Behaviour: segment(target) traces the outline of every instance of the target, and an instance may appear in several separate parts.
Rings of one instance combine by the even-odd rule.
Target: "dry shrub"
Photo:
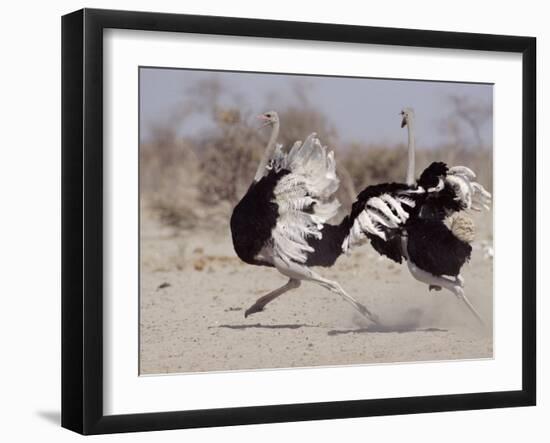
[[[175,109],[172,117],[166,119],[163,127],[157,127],[152,134],[152,142],[140,145],[140,177],[142,208],[150,213],[164,225],[180,229],[191,229],[199,225],[227,227],[232,209],[249,187],[270,135],[270,129],[258,130],[259,124],[250,108],[241,104],[220,106],[223,86],[215,79],[197,85],[190,100]],[[316,132],[322,143],[335,151],[340,186],[336,196],[342,204],[340,216],[350,209],[357,193],[369,185],[391,181],[404,182],[407,168],[407,149],[405,145],[360,145],[342,146],[336,130],[324,113],[313,106],[307,98],[307,89],[300,86],[295,89],[296,104],[276,107],[282,124],[279,140],[287,151],[297,140],[303,140],[312,132]],[[466,165],[478,173],[478,181],[492,192],[492,150],[481,146],[465,148],[466,144],[459,136],[463,134],[465,125],[458,125],[452,144],[431,150],[418,148],[416,154],[416,176],[433,161],[443,161],[451,165]],[[181,139],[175,131],[176,124],[194,113],[209,117],[214,124],[211,129],[188,139]]]
[[[288,148],[292,146],[297,140],[304,140],[310,133],[315,132],[323,145],[325,145],[334,150],[337,149],[338,139],[338,135],[336,130],[330,123],[328,119],[323,113],[311,108],[307,104],[301,107],[291,106],[282,110],[279,114],[281,125],[281,130],[278,141]]]
[[[364,147],[356,144],[341,152],[340,161],[348,171],[357,190],[361,190],[370,185],[386,182],[405,182],[408,159],[406,146],[402,145],[394,146],[376,146]],[[491,192],[492,188],[492,150],[483,148],[469,149],[449,145],[436,149],[417,149],[415,159],[416,178],[431,163],[435,161],[441,161],[446,163],[450,166],[459,165],[469,166],[477,175],[477,180]]]
[[[252,180],[261,156],[263,144],[261,135],[257,129],[247,124],[242,118],[238,110],[234,109],[219,110],[215,116],[217,127],[215,131],[202,137],[197,146],[198,153],[200,151],[201,176],[199,181],[200,199],[204,204],[215,205],[224,202],[234,205],[246,191]]]
[[[407,165],[407,150],[402,146],[395,147],[379,146],[364,147],[357,144],[352,144],[340,158],[342,163],[349,173],[356,189],[361,190],[370,185],[378,183],[395,181],[400,182],[404,182]]]
[[[238,110],[230,108],[216,111],[215,116],[217,130],[203,137],[197,147],[200,152],[202,176],[200,182],[201,201],[209,205],[229,202],[231,209],[244,194],[250,185],[270,134],[270,129],[259,131],[257,126],[253,126],[247,123],[251,118],[243,119]],[[312,132],[317,132],[323,144],[328,145],[330,149],[334,149],[336,133],[329,125],[325,116],[314,110],[302,110],[292,107],[280,112],[281,132],[278,141],[283,144],[283,149],[288,150],[298,140],[303,140]],[[344,207],[349,207],[355,196],[355,189],[348,173],[343,165],[337,168],[341,183],[337,196]]]
[[[196,224],[198,217],[195,210],[195,204],[198,192],[197,187],[199,176],[198,172],[199,164],[198,160],[192,149],[191,143],[177,137],[173,130],[166,128],[156,128],[154,142],[140,144],[140,185],[142,209],[146,211],[151,211],[163,224],[178,228],[191,228]]]

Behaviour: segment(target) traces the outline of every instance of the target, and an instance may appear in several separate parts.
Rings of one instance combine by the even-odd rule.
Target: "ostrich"
[[[434,162],[425,169],[415,184],[414,177],[414,111],[408,107],[402,111],[402,127],[407,126],[409,145],[406,184],[393,183],[370,186],[360,193],[350,215],[352,227],[342,246],[344,251],[368,239],[376,251],[399,263],[404,259],[413,278],[429,285],[429,290],[445,288],[461,299],[479,321],[484,321],[463,292],[464,280],[460,273],[462,266],[470,259],[474,234],[473,222],[464,212],[468,210],[481,210],[480,205],[488,210],[491,196],[479,183],[474,181],[476,176],[469,168],[462,166],[450,167],[440,162]]]
[[[270,138],[251,185],[232,213],[230,224],[234,249],[239,258],[248,264],[273,267],[289,279],[286,284],[261,297],[245,311],[245,317],[263,310],[267,304],[286,292],[298,288],[303,280],[314,282],[339,295],[372,322],[377,322],[377,316],[351,296],[337,282],[324,278],[312,270],[309,266],[331,266],[342,252],[341,245],[349,229],[348,224],[332,225],[326,223],[337,211],[339,203],[333,196],[340,183],[335,173],[334,154],[321,145],[314,132],[302,143],[297,141],[287,154],[277,142],[280,125],[277,112],[271,111],[258,116],[264,121],[263,127],[272,127]]]

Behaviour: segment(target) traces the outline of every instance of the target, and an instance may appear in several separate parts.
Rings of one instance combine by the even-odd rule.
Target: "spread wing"
[[[288,153],[283,153],[279,147],[269,167],[278,170],[286,170],[290,172],[280,179],[274,190],[274,201],[278,207],[278,217],[276,225],[272,231],[272,242],[273,252],[281,258],[286,263],[295,262],[306,263],[308,253],[313,252],[313,248],[307,242],[307,237],[322,238],[323,224],[337,213],[339,201],[333,197],[339,183],[335,170],[334,154],[321,144],[314,132],[302,143],[297,141]]]
[[[413,213],[414,209],[417,205],[418,194],[414,188],[403,184],[390,183],[367,187],[358,197],[352,208],[348,221],[349,231],[342,244],[342,249],[345,253],[352,247],[362,244],[368,239],[378,239],[384,242],[389,242],[400,233]]]
[[[452,214],[460,211],[488,209],[491,202],[491,194],[475,181],[476,176],[472,170],[464,166],[456,166],[448,169],[444,163],[432,163],[422,174],[416,186],[410,186],[394,183],[369,186],[358,196],[349,219],[349,232],[342,245],[343,252],[370,239],[373,246],[378,252],[396,261],[401,262],[400,243],[400,233],[407,228],[407,224],[416,217],[441,221]]]

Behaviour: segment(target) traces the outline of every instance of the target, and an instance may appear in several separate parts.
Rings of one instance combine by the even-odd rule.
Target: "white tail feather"
[[[449,174],[454,175],[461,175],[465,176],[468,180],[472,181],[476,178],[476,174],[469,168],[465,166],[456,166],[449,168]]]
[[[462,203],[465,209],[481,210],[480,206],[488,210],[490,209],[491,195],[482,185],[474,181],[476,175],[470,168],[463,166],[454,166],[449,169],[446,179],[446,183],[452,187],[456,195],[456,199]]]

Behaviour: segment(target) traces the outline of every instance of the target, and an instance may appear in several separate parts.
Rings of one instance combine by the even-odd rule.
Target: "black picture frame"
[[[64,16],[62,20],[62,426],[83,434],[94,434],[327,419],[536,405],[536,38],[388,28],[157,13],[83,9]],[[263,406],[122,415],[103,415],[103,202],[103,31],[108,28],[309,40],[505,52],[521,54],[523,70],[522,125],[522,190],[523,196],[522,219],[522,389],[514,391],[469,393],[461,394]]]

